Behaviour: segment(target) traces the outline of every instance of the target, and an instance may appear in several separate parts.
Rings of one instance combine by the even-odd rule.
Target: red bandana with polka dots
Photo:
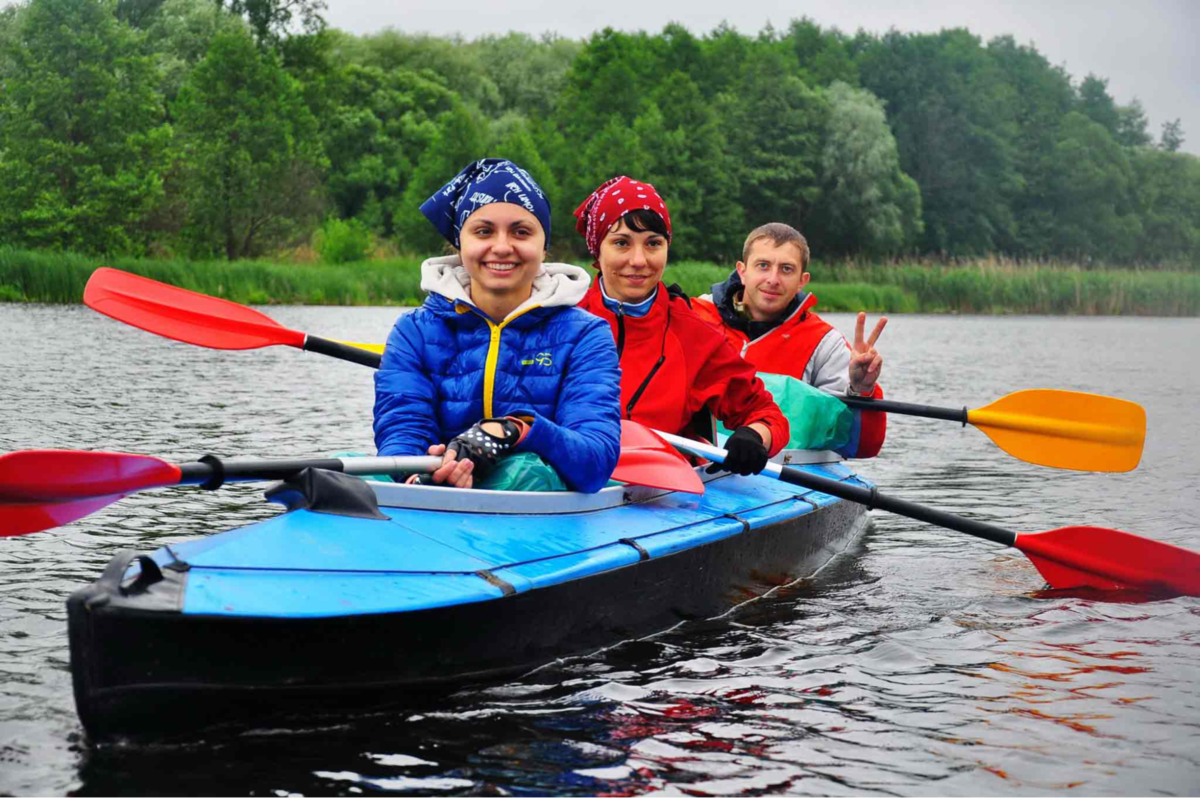
[[[607,181],[594,191],[573,213],[577,219],[576,229],[584,236],[589,252],[595,257],[599,257],[600,244],[610,227],[626,213],[636,210],[651,210],[662,218],[670,239],[671,225],[669,212],[664,202],[652,185],[634,180],[626,176],[618,176]]]

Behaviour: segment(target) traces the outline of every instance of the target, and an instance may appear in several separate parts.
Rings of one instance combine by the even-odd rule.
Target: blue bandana
[[[545,234],[547,251],[550,243],[551,217],[550,206],[541,188],[525,170],[507,159],[488,158],[473,162],[420,206],[420,211],[455,248],[460,247],[460,231],[469,216],[483,206],[495,202],[505,202],[521,206],[533,214],[539,221]]]

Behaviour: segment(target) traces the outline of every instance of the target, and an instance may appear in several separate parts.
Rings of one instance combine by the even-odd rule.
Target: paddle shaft
[[[363,349],[316,336],[310,334],[306,336],[302,349],[378,369],[381,363],[381,356],[377,353]]]
[[[441,465],[443,458],[436,456],[338,458],[297,459],[293,460],[239,460],[225,461],[210,455],[197,462],[178,465],[181,475],[178,484],[197,484],[213,490],[228,481],[261,481],[290,478],[306,468],[315,468],[361,476],[377,474],[432,472]]]
[[[783,466],[769,462],[761,474],[789,483],[864,505],[871,509],[880,509],[900,515],[951,529],[1007,546],[1015,545],[1017,534],[999,527],[965,518],[950,513],[881,494],[876,488],[866,488],[811,474],[796,468]],[[666,433],[658,432],[660,436],[679,449],[700,455],[716,462],[724,462],[725,451],[719,448]]]
[[[965,407],[957,409],[876,399],[838,394],[832,394],[851,408],[868,411],[875,411],[960,422],[965,426],[968,422],[969,409]]]

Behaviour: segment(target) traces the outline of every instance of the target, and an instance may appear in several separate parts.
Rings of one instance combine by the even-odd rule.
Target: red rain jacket
[[[619,316],[605,306],[597,279],[577,306],[609,322],[618,347],[621,369],[621,415],[649,427],[676,434],[685,431],[696,412],[705,407],[730,430],[758,421],[770,427],[772,435],[771,457],[783,449],[791,435],[788,423],[751,365],[740,357],[720,332],[695,313],[683,298],[672,298],[661,282],[651,310],[644,317]]]

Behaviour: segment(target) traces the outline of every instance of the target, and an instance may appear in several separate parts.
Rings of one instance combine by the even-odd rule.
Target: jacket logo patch
[[[525,366],[530,365],[536,365],[545,367],[549,367],[553,365],[551,353],[547,352],[543,352],[537,354],[533,359],[525,359],[520,361],[521,365]]]

